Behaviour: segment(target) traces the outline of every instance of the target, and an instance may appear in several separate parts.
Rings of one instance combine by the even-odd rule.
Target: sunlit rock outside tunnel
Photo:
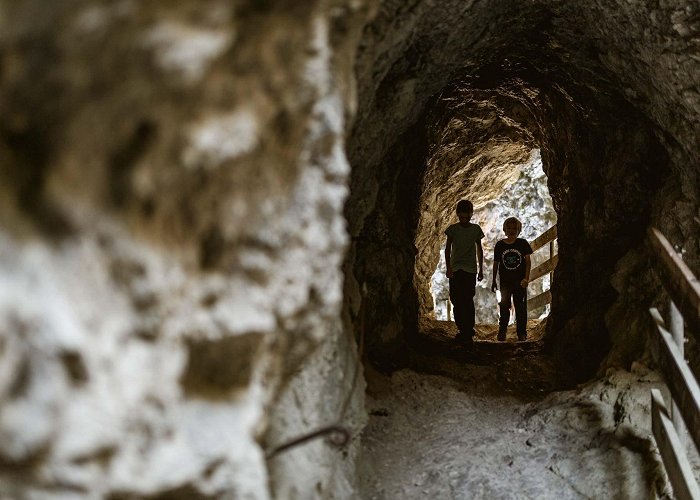
[[[700,276],[700,7],[692,1],[312,0],[185,0],[157,2],[82,0],[0,0],[0,497],[15,499],[158,499],[667,498],[684,496],[658,439],[657,411],[649,390],[660,389],[680,438],[672,447],[687,452],[686,477],[700,479],[698,411],[676,386],[698,372],[698,288],[689,275]],[[556,267],[528,286],[530,298],[549,290],[551,302],[531,309],[527,341],[495,341],[496,299],[490,288],[493,248],[509,215],[523,220],[522,237],[531,242],[553,226],[557,238],[533,255],[533,268],[556,258]],[[475,203],[473,220],[484,228],[485,278],[477,287],[477,341],[469,349],[455,341],[456,327],[447,317],[443,254],[446,227],[457,221],[454,206],[463,198]],[[689,365],[681,378],[664,357],[665,327],[673,331]],[[651,227],[662,232],[672,250],[658,251]],[[666,261],[683,271],[663,271]]]

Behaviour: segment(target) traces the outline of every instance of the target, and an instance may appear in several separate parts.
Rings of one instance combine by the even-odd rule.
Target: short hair
[[[459,213],[465,213],[469,212],[473,213],[473,203],[467,200],[460,200],[457,204],[456,208],[456,212]]]
[[[503,225],[503,229],[505,230],[505,226],[509,223],[514,222],[517,226],[518,233],[519,235],[522,230],[522,223],[515,217],[509,217],[504,221]]]

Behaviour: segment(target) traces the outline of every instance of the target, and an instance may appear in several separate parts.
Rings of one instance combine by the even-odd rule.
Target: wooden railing
[[[696,446],[700,450],[700,388],[684,358],[684,320],[693,335],[700,341],[700,283],[660,231],[650,227],[648,237],[652,248],[659,259],[655,268],[660,280],[670,297],[669,318],[669,329],[656,307],[649,310],[656,325],[656,333],[653,337],[652,350],[672,397],[672,414],[667,409],[659,390],[652,390],[652,430],[675,496],[680,499],[700,499],[700,491],[685,452],[683,421]]]
[[[546,274],[550,274],[550,290],[547,290],[527,301],[528,310],[533,310],[544,306],[552,302],[551,287],[553,272],[558,262],[558,255],[554,255],[554,242],[557,237],[557,226],[554,225],[539,236],[530,244],[534,253],[549,243],[549,259],[530,271],[530,282],[540,278]]]

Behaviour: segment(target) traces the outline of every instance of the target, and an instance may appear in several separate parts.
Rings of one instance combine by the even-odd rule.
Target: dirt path
[[[537,346],[502,346],[510,354],[496,353],[498,347],[481,345],[482,350],[466,362],[434,354],[423,349],[416,362],[418,369],[444,375],[420,373],[404,369],[388,377],[369,372],[367,408],[371,417],[363,435],[362,498],[369,500],[438,499],[556,499],[653,498],[669,492],[648,432],[648,390],[659,385],[655,374],[638,365],[633,372],[611,372],[607,378],[576,391],[558,392],[546,395],[546,375],[534,384],[521,379],[546,368],[546,361],[538,359]],[[524,387],[528,391],[529,402],[516,398],[514,392]],[[489,355],[489,348],[492,364],[481,364]]]

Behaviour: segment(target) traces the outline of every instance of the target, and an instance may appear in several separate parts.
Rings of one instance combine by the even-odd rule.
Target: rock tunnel
[[[392,372],[408,367],[422,321],[433,311],[429,285],[456,202],[466,197],[481,205],[499,196],[518,165],[538,148],[557,217],[559,254],[544,342],[564,390],[647,358],[648,308],[663,299],[644,240],[648,226],[660,226],[694,271],[700,271],[700,119],[700,10],[686,0],[648,2],[353,0],[314,1],[182,0],[177,2],[0,0],[0,387],[0,496],[46,498],[356,498],[364,409],[365,369]],[[352,430],[352,441],[342,453],[320,440],[276,457],[278,446],[312,430],[339,423]]]
[[[592,377],[607,356],[628,362],[644,349],[626,329],[624,315],[631,314],[628,289],[643,273],[643,238],[646,227],[673,210],[666,207],[673,182],[671,157],[676,154],[651,102],[661,96],[646,81],[642,89],[629,78],[649,65],[640,51],[641,60],[614,53],[620,42],[599,45],[611,35],[634,37],[629,28],[622,31],[608,14],[547,5],[500,6],[490,4],[482,11],[472,5],[461,18],[457,4],[422,14],[420,8],[410,11],[411,29],[392,25],[402,8],[386,5],[366,33],[368,50],[359,54],[360,109],[348,146],[352,166],[351,193],[346,212],[350,226],[357,281],[367,283],[370,322],[378,334],[370,338],[368,348],[380,363],[401,363],[402,348],[418,328],[417,318],[432,307],[427,287],[446,221],[454,220],[453,208],[460,198],[480,200],[496,197],[505,165],[517,164],[532,147],[540,148],[549,188],[559,220],[560,263],[557,272],[547,341],[572,383]],[[452,133],[449,151],[431,151],[445,133]],[[392,46],[377,54],[373,36],[392,41]],[[487,26],[487,33],[472,28],[471,23]],[[637,303],[650,303],[651,289]],[[391,128],[381,119],[392,115]],[[440,28],[419,30],[424,24]]]

